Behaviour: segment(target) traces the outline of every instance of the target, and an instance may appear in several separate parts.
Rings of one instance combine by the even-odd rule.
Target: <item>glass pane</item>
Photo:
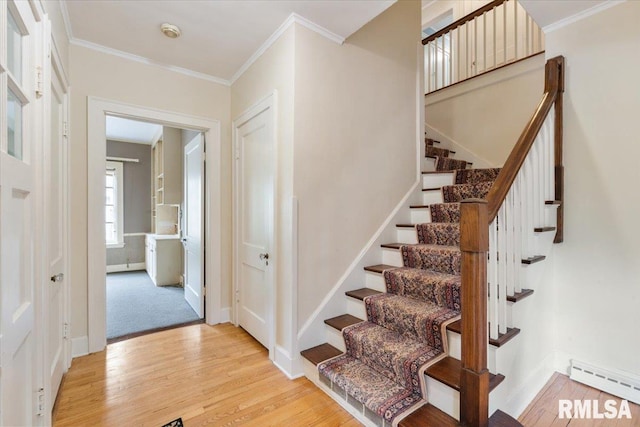
[[[106,206],[105,209],[105,221],[108,223],[115,223],[116,219],[115,214],[115,207],[113,206]]]
[[[109,205],[114,205],[115,203],[115,192],[113,188],[106,188],[106,204]]]
[[[8,92],[7,103],[7,122],[8,140],[7,153],[21,160],[23,155],[22,144],[22,104],[15,94],[9,88]]]
[[[114,176],[108,173],[107,172],[106,179],[106,187],[110,187],[113,188],[114,186],[115,181]]]
[[[105,224],[106,238],[106,243],[117,243],[116,235],[116,231],[115,224]]]
[[[14,18],[10,10],[8,10],[7,41],[7,61],[8,69],[20,85],[22,81],[22,35]]]

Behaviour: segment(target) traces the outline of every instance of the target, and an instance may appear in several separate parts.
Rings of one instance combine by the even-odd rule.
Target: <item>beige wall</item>
[[[69,72],[69,42],[67,37],[66,30],[60,7],[60,2],[56,1],[42,1],[41,3],[51,22],[51,26],[52,36],[55,42],[56,48],[61,58],[62,65],[67,73]]]
[[[502,166],[541,99],[544,88],[544,54],[535,57],[431,94],[425,97],[425,110],[426,124],[455,143],[460,145],[478,158],[485,160],[489,166]]]
[[[304,28],[296,30],[294,191],[299,201],[298,325],[302,325],[336,284],[351,263],[416,180],[416,150],[418,114],[416,96],[419,90],[417,79],[420,36],[420,1],[404,1],[396,3],[349,38],[344,45],[338,45]]]
[[[292,284],[292,209],[291,204],[293,193],[293,127],[294,113],[293,109],[294,85],[294,48],[296,29],[293,25],[231,86],[231,116],[233,120],[277,89],[277,103],[276,107],[277,121],[277,159],[276,228],[277,252],[274,257],[276,264],[276,284],[277,312],[276,343],[289,351],[292,347],[291,337],[292,333],[291,317],[293,312],[293,304],[291,292]]]
[[[636,328],[640,323],[640,250],[638,244],[640,240],[640,200],[638,196],[640,145],[637,140],[640,133],[640,97],[638,93],[638,71],[640,67],[640,3],[629,1],[547,34],[547,57],[563,54],[566,59],[566,89],[564,101],[565,181],[565,242],[555,246],[555,267],[554,284],[558,293],[558,347],[566,356],[563,362],[568,366],[568,356],[604,367],[614,368],[640,374],[640,342]]]
[[[87,336],[87,96],[94,96],[141,106],[220,120],[222,132],[223,167],[222,208],[223,217],[222,254],[223,299],[221,307],[230,307],[230,251],[223,248],[230,248],[230,231],[231,226],[230,205],[231,173],[230,160],[230,88],[214,83],[72,45],[70,49],[70,79],[72,83],[71,102],[70,204],[71,210],[71,271],[72,337]]]

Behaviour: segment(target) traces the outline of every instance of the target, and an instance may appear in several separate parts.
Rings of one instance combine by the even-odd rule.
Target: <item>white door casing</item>
[[[83,349],[76,349],[75,355],[100,351],[106,347],[106,277],[103,193],[104,177],[104,164],[106,156],[106,139],[105,118],[106,114],[153,122],[176,128],[197,130],[204,133],[208,145],[205,155],[207,167],[204,204],[206,213],[204,232],[207,255],[205,262],[205,280],[206,294],[210,296],[206,301],[206,324],[218,324],[221,320],[222,248],[221,236],[222,232],[222,178],[221,161],[222,157],[221,126],[218,120],[140,106],[89,96],[87,105],[88,159],[88,232],[87,238],[88,256],[88,328],[87,347]],[[83,337],[75,337],[80,341]]]
[[[235,303],[236,322],[268,349],[273,360],[274,354],[274,315],[275,295],[273,278],[275,265],[274,254],[275,160],[274,94],[260,102],[234,121],[235,163],[235,183],[234,187],[235,209],[234,245],[235,249]]]
[[[183,157],[184,189],[183,195],[184,199],[184,229],[182,235],[182,241],[184,249],[184,296],[186,300],[200,318],[204,317],[204,247],[202,238],[204,229],[203,213],[204,187],[204,144],[202,140],[202,134],[198,133],[184,148]]]
[[[41,141],[36,131],[42,128],[42,105],[37,102],[35,67],[43,65],[43,23],[38,23],[28,2],[3,2],[0,12],[0,31],[5,35],[12,31],[13,39],[6,38],[7,45],[12,45],[0,55],[0,266],[0,409],[0,425],[23,426],[39,425],[43,422],[36,414],[44,408],[38,406],[38,390],[42,385],[42,370],[38,368],[42,358],[42,333],[36,330],[36,317],[39,294],[36,284],[42,271],[36,231],[42,229],[42,221],[36,211],[41,208],[39,199],[38,176],[41,170]],[[18,49],[21,53],[12,56]]]

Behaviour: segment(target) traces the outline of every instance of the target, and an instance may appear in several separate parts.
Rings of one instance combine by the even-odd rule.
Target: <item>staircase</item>
[[[307,361],[304,374],[364,424],[369,426],[484,426],[488,425],[519,426],[517,421],[497,408],[512,402],[512,394],[531,384],[531,377],[525,378],[513,366],[522,353],[524,341],[514,340],[522,331],[514,325],[514,317],[535,330],[536,308],[530,304],[524,312],[527,318],[514,315],[515,307],[530,299],[535,290],[522,285],[538,283],[539,271],[526,271],[545,260],[551,245],[562,241],[562,124],[563,57],[547,61],[545,94],[502,169],[472,169],[472,163],[453,157],[454,153],[428,137],[425,141],[425,159],[419,203],[414,197],[408,205],[410,223],[396,223],[396,242],[384,243],[378,247],[380,264],[362,266],[366,277],[364,287],[347,287],[352,281],[343,282],[347,304],[336,303],[337,294],[328,299],[323,309],[325,313],[336,313],[336,308],[345,307],[347,312],[325,319],[327,342],[300,352]],[[510,406],[510,412],[519,413],[517,406]]]
[[[484,198],[501,169],[465,169],[472,163],[449,157],[455,152],[435,146],[440,142],[426,138],[425,156],[433,161],[435,171],[423,172],[423,204],[410,206],[414,216],[422,219],[418,224],[397,224],[400,243],[388,243],[381,246],[383,257],[393,263],[368,266],[364,269],[372,278],[368,280],[370,286],[346,292],[346,297],[362,307],[351,310],[360,315],[346,314],[324,320],[335,332],[331,342],[303,351],[302,355],[318,369],[320,382],[334,397],[338,395],[365,417],[373,425],[382,426],[403,425],[425,425],[424,420],[438,420],[434,425],[445,425],[442,421],[458,425],[454,418],[427,402],[433,398],[431,394],[442,395],[445,402],[460,389],[460,288],[461,284],[460,219],[460,201],[467,198]],[[504,380],[504,376],[491,374],[489,388],[494,389]],[[493,344],[502,345],[508,338]]]

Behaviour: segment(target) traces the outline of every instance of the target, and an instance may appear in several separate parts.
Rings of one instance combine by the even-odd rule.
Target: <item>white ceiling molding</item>
[[[178,73],[192,77],[205,80],[227,86],[231,86],[229,81],[218,77],[172,65],[159,63],[148,58],[111,48],[81,39],[74,38],[69,42],[73,45],[79,46],[94,50],[103,53],[119,57],[169,71]]]
[[[238,70],[231,79],[230,82],[232,84],[246,72],[254,62],[262,56],[288,29],[292,24],[297,23],[317,33],[338,44],[342,45],[346,39],[318,25],[295,13],[291,13],[289,16],[278,28],[251,56]]]
[[[593,15],[597,14],[605,10],[625,2],[627,0],[609,0],[598,4],[588,9],[584,10],[543,27],[542,29],[545,34],[552,32],[586,18]]]
[[[64,0],[58,0],[59,5],[61,12],[63,20],[68,41],[71,42],[72,39],[73,41],[73,35],[71,23],[66,3]]]

